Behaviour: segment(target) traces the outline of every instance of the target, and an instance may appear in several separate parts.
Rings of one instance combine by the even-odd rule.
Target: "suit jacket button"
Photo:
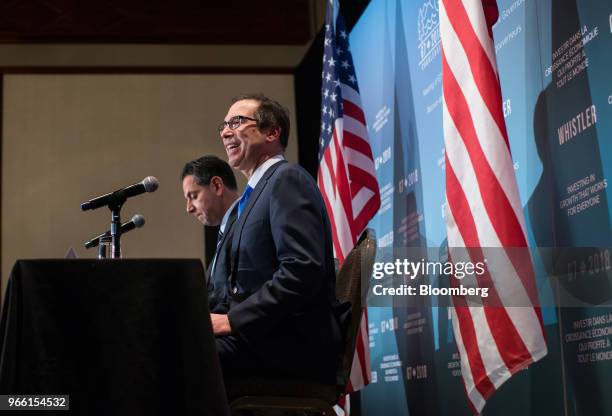
[[[232,289],[232,293],[235,294],[237,294],[238,290],[237,287],[233,287]]]

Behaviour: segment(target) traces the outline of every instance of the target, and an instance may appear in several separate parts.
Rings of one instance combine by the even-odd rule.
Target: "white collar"
[[[260,166],[256,168],[251,177],[248,181],[248,186],[254,189],[267,170],[272,166],[277,163],[285,159],[283,154],[280,153],[264,161]]]
[[[232,210],[238,202],[240,198],[236,198],[232,204],[230,206],[225,213],[223,217],[220,225],[220,229],[221,233],[224,233],[230,214]]]

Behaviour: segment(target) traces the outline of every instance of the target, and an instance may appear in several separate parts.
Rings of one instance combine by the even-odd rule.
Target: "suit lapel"
[[[234,236],[232,240],[231,273],[232,279],[235,275],[238,260],[238,248],[240,244],[240,241],[243,228],[252,208],[261,194],[266,185],[268,180],[281,165],[288,162],[282,160],[268,168],[253,190],[240,217],[236,220],[235,225]]]
[[[212,276],[217,269],[217,263],[226,243],[226,242],[230,235],[237,216],[237,204],[235,204],[231,211],[226,224],[220,243],[218,243],[213,260],[210,264],[208,274],[211,279]],[[212,267],[214,263],[215,268]]]
[[[225,242],[232,230],[232,227],[236,219],[237,215],[237,208],[238,204],[236,204],[232,209],[228,218],[222,238],[219,247],[221,249],[225,243]]]

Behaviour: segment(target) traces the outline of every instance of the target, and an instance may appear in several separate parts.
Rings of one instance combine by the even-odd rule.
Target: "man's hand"
[[[223,314],[217,314],[211,313],[210,315],[212,323],[213,331],[214,335],[216,336],[229,335],[231,332],[231,327],[227,315]]]

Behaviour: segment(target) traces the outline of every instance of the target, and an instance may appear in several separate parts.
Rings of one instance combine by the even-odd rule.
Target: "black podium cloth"
[[[209,317],[203,269],[199,260],[21,260],[15,264],[8,283],[0,324],[0,394],[70,394],[70,411],[56,414],[103,415],[206,415],[223,416],[229,413]]]

